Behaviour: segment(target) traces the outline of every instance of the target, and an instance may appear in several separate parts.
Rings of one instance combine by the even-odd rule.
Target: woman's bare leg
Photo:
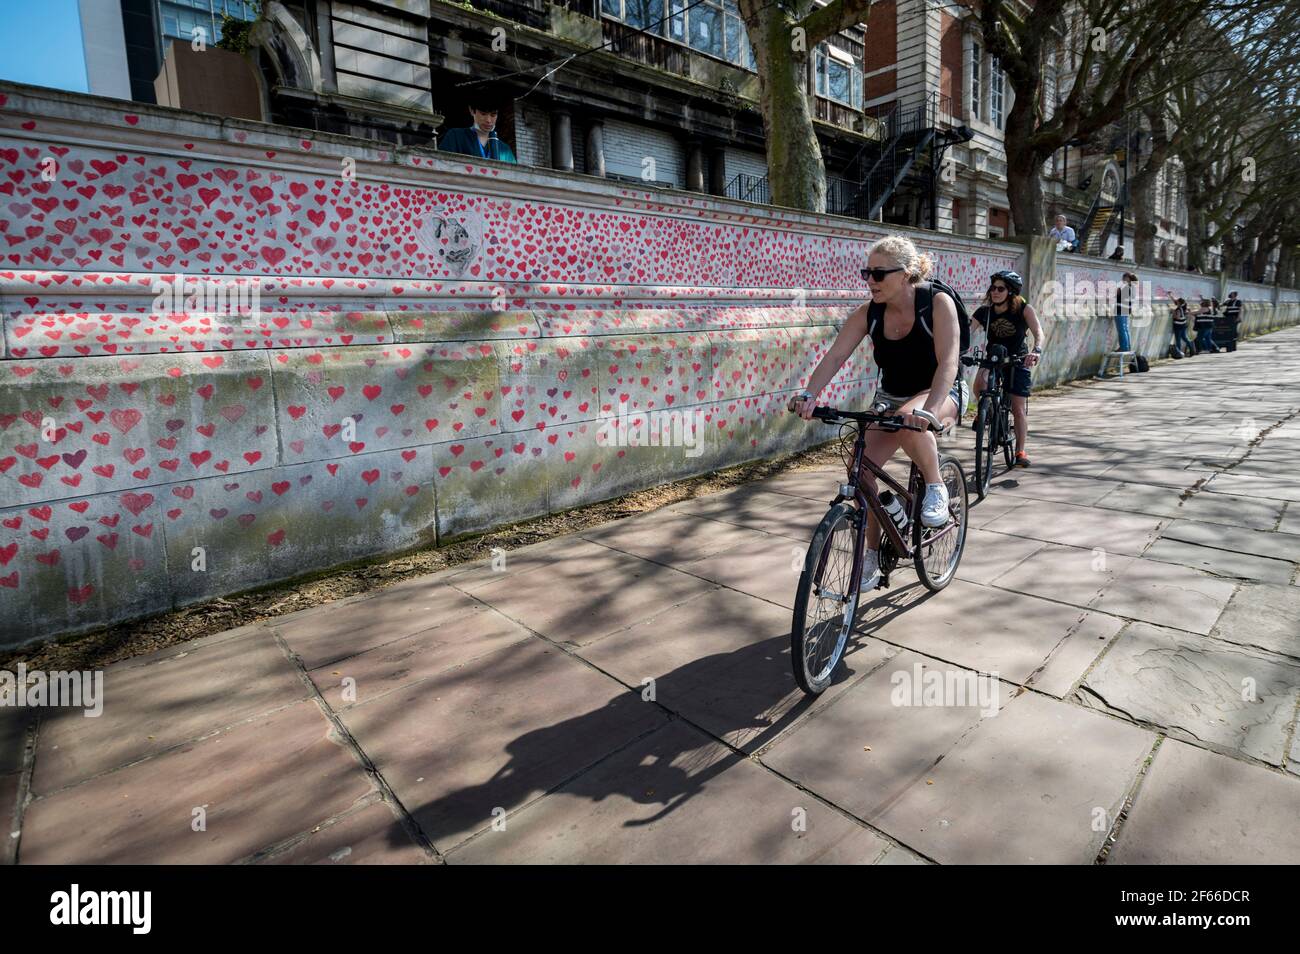
[[[902,447],[921,472],[927,483],[940,483],[939,458],[936,436],[934,431],[921,432],[906,430],[898,432],[902,437]],[[938,415],[941,422],[950,427],[955,422],[957,413],[956,402],[948,395]],[[907,401],[900,409],[899,413],[908,413],[923,406],[929,394],[926,390]]]

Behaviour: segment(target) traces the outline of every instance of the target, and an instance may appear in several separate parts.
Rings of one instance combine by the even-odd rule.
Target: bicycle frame
[[[845,500],[853,499],[859,511],[850,581],[860,580],[868,521],[865,517],[868,511],[874,514],[877,522],[896,550],[900,559],[912,560],[915,553],[886,511],[880,500],[878,489],[861,487],[858,478],[864,468],[900,496],[913,521],[920,520],[920,514],[912,512],[921,495],[920,476],[914,462],[909,472],[909,487],[905,488],[865,455],[865,435],[869,425],[858,423],[852,464],[850,469],[848,486],[853,489],[852,497],[841,492],[829,503],[832,507]],[[823,549],[814,576],[814,584],[819,591],[829,550]],[[950,523],[926,542],[932,543],[957,529],[957,524]]]

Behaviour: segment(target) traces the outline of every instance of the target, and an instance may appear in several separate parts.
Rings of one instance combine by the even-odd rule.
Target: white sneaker
[[[859,593],[868,593],[878,586],[881,576],[879,566],[879,551],[867,549],[864,554],[864,561],[862,577]]]
[[[945,484],[927,484],[922,507],[921,521],[924,526],[932,528],[941,527],[946,524],[949,518],[949,495]]]

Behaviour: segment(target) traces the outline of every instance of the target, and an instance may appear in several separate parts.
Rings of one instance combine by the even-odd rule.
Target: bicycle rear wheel
[[[964,551],[967,529],[968,497],[965,476],[959,463],[952,457],[940,456],[940,477],[948,489],[950,514],[949,523],[937,528],[926,528],[918,518],[913,527],[914,561],[918,576],[927,589],[936,592],[946,587],[954,577]]]
[[[841,502],[832,507],[823,518],[813,535],[798,584],[794,606],[791,636],[791,658],[796,681],[805,694],[816,695],[828,688],[841,659],[855,620],[860,600],[857,591],[861,578],[854,578],[853,567],[857,509]]]
[[[993,460],[996,445],[995,440],[996,432],[993,426],[992,411],[993,403],[986,397],[981,397],[977,409],[975,424],[975,467],[972,478],[977,496],[981,501],[987,494],[991,480]]]

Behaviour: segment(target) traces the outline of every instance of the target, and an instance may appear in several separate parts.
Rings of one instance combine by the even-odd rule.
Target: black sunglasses
[[[892,268],[862,268],[861,275],[864,280],[870,279],[878,283],[883,282],[886,276],[894,272],[903,271],[904,267],[896,267]]]
[[[991,286],[991,291],[997,291],[1004,292],[1008,291],[1007,286],[995,284]]]

